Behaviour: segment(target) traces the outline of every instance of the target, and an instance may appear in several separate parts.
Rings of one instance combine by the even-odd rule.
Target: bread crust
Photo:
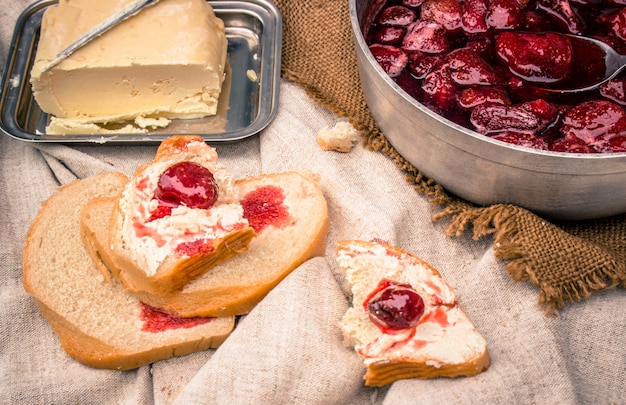
[[[306,235],[304,242],[295,249],[276,244],[273,236],[282,230],[271,229],[261,233],[252,242],[248,251],[218,265],[213,270],[227,273],[234,268],[246,268],[250,273],[265,265],[261,258],[256,256],[260,250],[257,245],[269,246],[273,251],[272,269],[267,269],[270,274],[257,277],[252,276],[246,281],[236,281],[226,284],[213,284],[211,272],[204,274],[178,291],[166,294],[157,294],[139,291],[133,292],[141,301],[182,317],[211,316],[219,317],[246,314],[250,312],[262,298],[294,269],[310,258],[325,255],[326,237],[330,226],[327,203],[319,186],[317,178],[298,172],[284,172],[253,177],[237,181],[239,187],[253,188],[257,184],[277,184],[287,182],[306,189],[310,203],[316,209],[306,218],[296,218],[300,223],[296,229],[298,233]],[[94,248],[91,252],[93,258],[104,263],[104,271],[112,273],[115,278],[119,277],[120,271],[106,243],[108,236],[95,229],[100,225],[93,221],[87,221],[85,217],[96,210],[88,205],[82,213],[81,231],[86,245]],[[92,204],[104,204],[113,205],[113,200],[92,201]],[[281,254],[277,249],[284,249],[285,254]]]
[[[51,221],[46,213],[53,210],[52,206],[55,204],[57,199],[61,199],[61,192],[80,187],[83,181],[78,179],[66,184],[58,187],[55,194],[43,202],[39,212],[31,224],[25,238],[25,244],[23,254],[23,269],[22,280],[25,290],[32,294],[37,290],[31,281],[31,270],[34,266],[31,259],[35,254],[34,251],[38,250],[39,240],[38,234],[43,231],[40,230],[46,227],[45,222]],[[110,183],[119,183],[120,187],[129,180],[122,172],[111,172],[109,173],[102,173],[94,176],[94,179],[101,176],[111,177]],[[68,191],[70,194],[72,191]]]
[[[440,377],[447,377],[451,378],[463,376],[470,377],[486,371],[490,365],[490,356],[487,348],[478,356],[462,364],[445,364],[438,367],[426,364],[422,362],[401,361],[377,361],[368,365],[364,378],[366,386],[384,386],[401,379],[426,379]]]
[[[144,270],[138,266],[134,261],[122,253],[111,252],[111,257],[113,264],[112,268],[117,269],[116,275],[118,279],[128,291],[139,294],[144,293],[151,295],[166,295],[178,292],[187,284],[205,273],[218,264],[246,251],[251,241],[256,235],[253,228],[247,226],[240,230],[231,232],[223,238],[213,240],[211,253],[205,254],[198,254],[190,257],[182,258],[172,254],[168,255],[154,276],[147,276]],[[116,235],[119,228],[118,223],[121,214],[117,203],[111,219],[112,223],[109,235]]]
[[[235,286],[206,288],[199,290],[183,290],[177,293],[166,296],[138,294],[138,297],[153,306],[164,309],[169,312],[178,314],[182,317],[207,316],[221,317],[247,314],[278,284],[299,265],[312,258],[324,255],[329,222],[325,220],[319,227],[309,246],[300,253],[298,257],[289,262],[284,262],[275,269],[275,278],[269,282]],[[254,265],[253,258],[250,263],[252,269]]]

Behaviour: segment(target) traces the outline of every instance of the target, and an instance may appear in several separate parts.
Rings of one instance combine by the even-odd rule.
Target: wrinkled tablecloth
[[[259,134],[236,143],[215,145],[222,160],[237,177],[291,170],[311,170],[320,174],[322,187],[329,205],[331,224],[325,257],[314,258],[300,266],[267,296],[249,315],[241,318],[234,332],[219,349],[166,360],[128,372],[93,369],[76,362],[63,352],[58,339],[22,286],[22,251],[26,233],[42,202],[54,193],[58,186],[106,170],[119,170],[131,176],[136,167],[151,160],[158,146],[69,145],[28,143],[0,135],[0,404],[353,404],[453,404],[626,404],[626,295],[621,288],[603,291],[580,303],[565,306],[554,316],[547,316],[537,303],[537,286],[512,281],[503,262],[494,256],[493,239],[488,237],[475,241],[468,234],[453,238],[445,236],[446,221],[432,223],[433,205],[409,185],[396,165],[384,155],[358,146],[349,153],[323,151],[314,140],[320,128],[334,125],[340,119],[310,99],[298,85],[283,79],[280,86],[280,103],[277,118]],[[493,363],[485,373],[469,378],[400,381],[382,389],[368,388],[363,385],[364,367],[355,352],[344,344],[337,324],[348,306],[347,287],[333,258],[337,239],[383,239],[423,258],[437,268],[457,292],[459,302],[487,341]],[[0,10],[0,59],[4,67],[15,21],[29,0],[4,1]]]

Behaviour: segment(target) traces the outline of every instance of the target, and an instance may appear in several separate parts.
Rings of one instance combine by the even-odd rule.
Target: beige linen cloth
[[[314,138],[321,127],[334,125],[340,118],[311,99],[301,87],[283,78],[279,112],[272,124],[260,134],[233,144],[216,144],[220,158],[237,177],[290,170],[312,170],[320,174],[331,217],[326,256],[310,260],[295,270],[248,315],[241,318],[234,332],[219,349],[167,360],[126,372],[99,370],[82,365],[65,355],[57,338],[21,285],[21,256],[25,235],[42,202],[60,185],[105,170],[119,170],[131,175],[137,166],[152,159],[157,146],[69,146],[26,143],[1,135],[0,143],[0,404],[391,404],[626,404],[626,295],[621,288],[602,291],[581,302],[565,306],[549,318],[537,301],[538,289],[534,284],[513,282],[503,262],[495,256],[493,236],[472,240],[472,235],[446,236],[447,220],[432,222],[436,210],[425,195],[417,193],[393,160],[358,144],[350,154],[321,151]],[[364,388],[362,360],[344,344],[337,325],[348,306],[347,288],[333,258],[336,240],[381,238],[423,258],[440,270],[446,280],[455,288],[461,305],[487,340],[492,359],[490,370],[473,378],[400,381],[382,389]],[[29,1],[4,2],[0,10],[0,58],[5,61],[14,23]],[[313,3],[322,8],[323,1]]]

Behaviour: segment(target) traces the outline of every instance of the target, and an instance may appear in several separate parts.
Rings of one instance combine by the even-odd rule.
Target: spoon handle
[[[126,19],[132,16],[140,11],[144,8],[155,3],[159,0],[134,0],[126,6],[113,14],[89,30],[57,55],[44,67],[42,72],[45,72],[58,64],[69,56],[78,49],[82,47],[94,39]]]
[[[614,59],[613,63],[615,63],[617,67],[613,73],[604,81],[607,81],[613,79],[618,76],[621,72],[623,72],[626,67],[626,55],[617,54],[619,55]]]

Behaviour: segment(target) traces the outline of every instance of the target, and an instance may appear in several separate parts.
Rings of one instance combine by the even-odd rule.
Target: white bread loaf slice
[[[182,290],[165,295],[142,292],[136,294],[139,299],[153,306],[183,317],[204,316],[226,316],[247,314],[274,287],[295,268],[308,259],[324,254],[329,224],[327,203],[319,186],[319,178],[316,174],[305,172],[284,172],[243,179],[236,182],[245,210],[245,215],[258,234],[250,244],[249,250],[217,265],[210,271],[186,285]],[[114,204],[113,199],[92,201],[95,206],[85,208],[81,224],[82,232],[87,245],[91,246],[93,257],[102,261],[114,276],[118,273],[107,245],[108,238],[106,222]]]
[[[77,360],[93,367],[124,370],[131,369],[159,360],[219,346],[234,329],[234,317],[180,321],[167,318],[166,314],[156,313],[125,290],[116,282],[107,281],[97,269],[81,240],[79,225],[81,210],[89,200],[101,197],[114,197],[129,180],[125,175],[115,172],[101,174],[71,183],[63,187],[45,202],[28,231],[23,258],[23,283],[26,291],[33,296],[43,315],[60,338],[60,343],[67,353]],[[156,328],[149,322],[157,316],[164,317],[169,328]]]
[[[352,291],[352,306],[343,317],[341,326],[345,339],[363,357],[367,371],[364,377],[366,386],[387,385],[399,379],[468,376],[472,376],[486,370],[491,362],[485,341],[459,306],[453,290],[442,278],[439,272],[420,259],[398,248],[381,243],[352,240],[344,240],[337,243],[337,262],[345,272]],[[375,302],[381,289],[390,284],[397,290],[408,286],[423,299],[423,315],[414,318],[416,323],[406,327],[393,328],[379,327],[372,321],[370,303]],[[411,309],[403,308],[403,314],[392,311],[381,314],[395,320],[406,315]],[[396,305],[402,303],[406,296],[394,297]],[[373,317],[380,324],[379,318]]]
[[[118,272],[116,276],[127,290],[137,293],[158,294],[166,295],[182,289],[188,282],[200,276],[217,264],[247,250],[250,242],[255,235],[254,230],[243,217],[243,209],[239,201],[238,191],[230,174],[223,165],[217,164],[217,151],[197,136],[174,136],[164,140],[160,145],[153,161],[139,168],[120,195],[110,221],[109,243],[112,248],[111,257]],[[208,207],[200,207],[176,201],[176,205],[169,214],[153,219],[163,201],[155,196],[165,172],[181,163],[208,169],[214,178],[203,183],[212,182],[217,185],[217,200]],[[195,183],[188,187],[182,186],[182,176],[168,182],[182,188],[196,198],[198,188]],[[196,176],[188,175],[189,171],[184,171],[179,174],[193,180]],[[206,194],[196,199],[203,202]]]

